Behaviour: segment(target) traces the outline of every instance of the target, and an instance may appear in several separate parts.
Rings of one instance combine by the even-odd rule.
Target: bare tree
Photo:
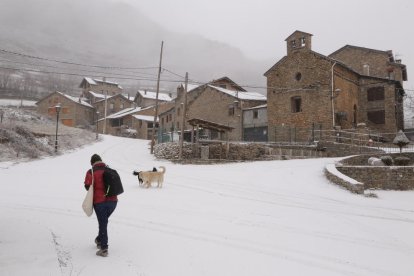
[[[12,76],[15,72],[15,70],[11,69],[0,69],[0,88],[5,89],[10,88],[9,85]]]

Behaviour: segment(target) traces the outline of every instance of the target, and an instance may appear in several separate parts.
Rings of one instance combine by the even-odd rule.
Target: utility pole
[[[107,116],[107,90],[105,90],[106,77],[103,77],[103,91],[101,92],[105,93],[105,98],[104,115],[103,130],[103,134],[106,134],[106,130]]]
[[[182,112],[182,116],[181,131],[180,140],[179,155],[179,159],[182,160],[183,145],[184,139],[185,121],[186,114],[187,96],[188,77],[188,72],[186,72],[185,79],[184,96]]]
[[[160,58],[159,63],[157,83],[156,98],[155,107],[155,111],[153,123],[152,134],[151,149],[151,153],[152,155],[154,151],[155,137],[155,131],[156,123],[158,115],[158,100],[159,90],[160,80],[161,68],[162,60],[163,46],[163,42],[162,40],[161,45]]]

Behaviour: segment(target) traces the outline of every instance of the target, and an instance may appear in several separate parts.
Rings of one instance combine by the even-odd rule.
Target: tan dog
[[[138,178],[142,181],[145,188],[149,188],[151,185],[151,183],[156,182],[158,188],[162,188],[163,183],[164,179],[164,175],[166,170],[165,167],[161,166],[158,168],[161,170],[157,171],[145,171],[137,172]]]

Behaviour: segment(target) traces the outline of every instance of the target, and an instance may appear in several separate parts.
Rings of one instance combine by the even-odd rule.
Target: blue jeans
[[[94,209],[98,220],[99,228],[99,232],[97,238],[97,240],[100,244],[102,249],[107,249],[108,247],[108,235],[107,231],[108,219],[115,209],[117,205],[117,201],[108,201],[100,203],[94,204]]]

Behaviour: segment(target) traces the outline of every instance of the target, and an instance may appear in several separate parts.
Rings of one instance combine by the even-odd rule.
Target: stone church
[[[269,141],[275,141],[276,132],[281,126],[286,127],[309,129],[316,125],[322,130],[343,129],[354,129],[358,124],[363,123],[370,129],[383,133],[394,133],[403,128],[403,98],[405,94],[402,82],[407,80],[407,71],[406,66],[394,58],[392,51],[384,51],[348,45],[344,46],[327,57],[312,50],[312,34],[300,31],[294,31],[286,40],[287,54],[269,69],[264,75],[267,79],[267,88]],[[304,141],[309,140],[309,132],[305,132],[296,139]]]

